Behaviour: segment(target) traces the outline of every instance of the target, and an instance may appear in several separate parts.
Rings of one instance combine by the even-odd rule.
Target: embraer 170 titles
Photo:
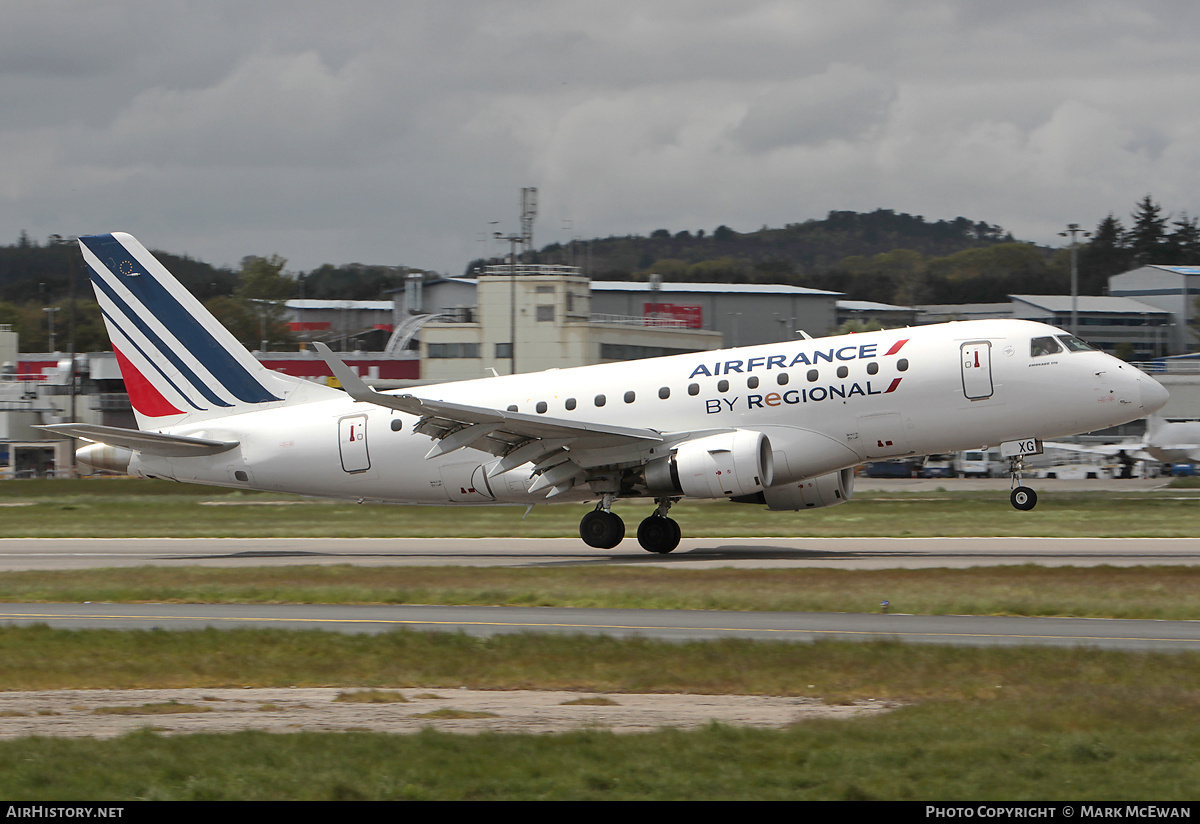
[[[611,506],[620,498],[644,499],[655,506],[636,531],[640,545],[651,552],[671,552],[682,533],[667,511],[682,498],[722,499],[789,511],[840,504],[852,497],[853,467],[865,461],[1001,445],[1019,479],[1020,456],[1039,452],[1042,440],[1108,427],[1147,416],[1166,404],[1163,386],[1137,369],[1049,325],[1017,320],[969,321],[447,383],[401,392],[379,392],[367,386],[323,344],[315,345],[346,391],[275,373],[262,366],[134,237],[118,232],[79,239],[140,429],[62,423],[45,428],[92,442],[78,451],[79,463],[101,470],[186,482],[366,501],[458,505],[595,501],[579,528],[588,545],[609,550],[622,542],[626,528]],[[1022,510],[1037,502],[1032,490],[1018,485],[1011,499]]]

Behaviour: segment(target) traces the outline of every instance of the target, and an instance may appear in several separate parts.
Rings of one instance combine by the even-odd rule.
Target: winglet
[[[330,348],[324,343],[317,341],[313,345],[342,387],[354,400],[378,405],[402,411],[419,414],[405,397],[384,394],[373,390],[340,359],[336,357]]]

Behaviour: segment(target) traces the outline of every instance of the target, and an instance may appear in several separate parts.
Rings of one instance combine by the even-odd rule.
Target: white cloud
[[[455,272],[488,249],[486,232],[516,230],[518,188],[537,185],[541,199],[538,241],[587,236],[728,226],[746,230],[822,216],[831,209],[891,208],[936,218],[961,216],[1001,224],[1027,239],[1053,243],[1066,221],[1093,225],[1111,211],[1123,216],[1148,192],[1170,212],[1200,214],[1195,175],[1200,116],[1199,6],[1174,2],[1061,4],[967,0],[800,2],[514,0],[283,2],[12,0],[0,42],[0,237],[124,229],[151,245],[230,264],[246,254],[282,254],[296,269],[349,260],[406,263]]]

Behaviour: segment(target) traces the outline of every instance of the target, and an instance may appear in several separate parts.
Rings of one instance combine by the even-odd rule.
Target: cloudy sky
[[[0,10],[0,240],[129,230],[147,245],[230,266],[247,254],[283,255],[292,270],[349,262],[414,265],[459,275],[471,258],[502,251],[488,236],[518,231],[520,187],[539,188],[536,245],[582,237],[729,226],[741,232],[822,217],[830,210],[888,208],[936,219],[961,216],[1002,225],[1020,238],[1051,244],[1069,221],[1091,229],[1110,211],[1127,222],[1136,200],[1149,193],[1173,215],[1200,213],[1200,4],[1183,0],[1095,0],[1075,3],[1017,0],[562,0],[6,0]]]

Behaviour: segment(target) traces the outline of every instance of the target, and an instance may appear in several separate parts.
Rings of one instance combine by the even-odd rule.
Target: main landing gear
[[[1014,508],[1024,511],[1032,510],[1037,504],[1037,493],[1032,489],[1022,485],[1021,476],[1023,468],[1023,457],[1019,455],[1010,459],[1010,470],[1012,474],[1012,482],[1013,486],[1010,496],[1010,502]]]
[[[580,522],[580,536],[587,545],[600,549],[613,549],[625,538],[625,526],[623,520],[610,510],[615,496],[606,494],[594,510],[586,514]],[[655,499],[658,504],[655,512],[641,522],[637,531],[638,542],[647,551],[660,554],[669,553],[679,545],[681,538],[681,530],[677,522],[666,515],[674,499]]]
[[[640,545],[647,551],[660,554],[670,553],[677,547],[681,539],[681,530],[677,522],[666,515],[674,500],[663,498],[657,500],[658,506],[653,514],[643,520],[639,526],[637,536]]]

